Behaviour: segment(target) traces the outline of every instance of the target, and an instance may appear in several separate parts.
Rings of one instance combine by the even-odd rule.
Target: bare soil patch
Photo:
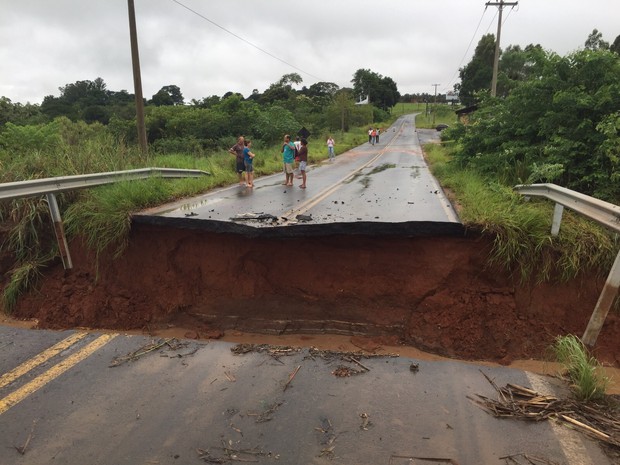
[[[102,329],[151,331],[172,326],[184,328],[191,337],[219,337],[228,330],[276,334],[341,334],[372,337],[380,341],[413,346],[440,355],[462,359],[485,360],[507,364],[516,359],[542,359],[556,335],[583,334],[605,279],[584,276],[567,283],[521,284],[506,272],[487,266],[492,238],[470,233],[467,237],[386,237],[340,236],[304,238],[252,239],[240,236],[135,224],[126,253],[117,260],[101,255],[98,267],[95,256],[78,241],[70,245],[75,270],[66,273],[60,264],[47,271],[39,290],[22,299],[16,311],[17,318],[36,318],[40,328],[62,328],[85,327]],[[598,359],[613,366],[620,367],[620,316],[610,313],[594,350]]]

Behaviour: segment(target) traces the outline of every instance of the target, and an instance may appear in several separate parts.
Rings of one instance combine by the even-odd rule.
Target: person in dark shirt
[[[238,173],[239,183],[241,185],[245,185],[246,183],[243,178],[244,178],[245,165],[244,160],[244,150],[245,146],[244,141],[244,137],[240,136],[237,142],[234,146],[229,149],[229,153],[230,153],[236,156],[236,172]]]
[[[306,172],[308,156],[308,142],[304,137],[301,141],[301,147],[298,152],[299,164],[299,169],[301,174],[302,184],[298,187],[302,188],[306,188]]]

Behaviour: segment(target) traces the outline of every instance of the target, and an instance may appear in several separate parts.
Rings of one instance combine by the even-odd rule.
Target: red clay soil
[[[37,318],[41,328],[157,329],[172,324],[185,327],[203,337],[216,336],[226,329],[260,332],[366,334],[387,337],[424,350],[461,359],[493,360],[504,364],[516,359],[545,357],[545,350],[557,335],[583,334],[605,279],[580,278],[564,284],[520,285],[505,272],[487,267],[491,238],[471,234],[463,238],[384,238],[353,236],[277,239],[256,239],[191,230],[134,225],[127,251],[120,259],[101,258],[97,269],[95,256],[75,241],[70,246],[75,270],[66,273],[60,264],[47,271],[39,290],[22,299],[15,313],[18,318]],[[598,359],[620,367],[620,318],[616,312],[610,312],[594,350]]]

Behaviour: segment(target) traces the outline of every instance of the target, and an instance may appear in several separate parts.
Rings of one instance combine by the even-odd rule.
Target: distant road
[[[307,189],[299,189],[300,180],[296,179],[294,188],[282,185],[283,175],[266,176],[256,180],[254,189],[236,185],[217,190],[201,196],[142,212],[133,218],[138,222],[233,232],[254,235],[324,235],[336,233],[425,235],[462,234],[462,227],[454,210],[436,180],[431,174],[422,154],[419,135],[415,128],[413,115],[407,115],[400,118],[380,135],[380,143],[373,145],[366,143],[336,157],[335,163],[325,161],[308,169]],[[326,150],[322,143],[315,142],[309,145],[310,153]],[[426,129],[423,137],[427,140],[437,136]]]

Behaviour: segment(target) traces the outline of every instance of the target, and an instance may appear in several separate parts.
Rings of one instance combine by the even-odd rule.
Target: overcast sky
[[[142,79],[144,97],[149,98],[165,85],[179,85],[186,101],[233,91],[248,96],[254,88],[261,92],[288,73],[299,73],[306,87],[321,80],[348,87],[355,71],[364,68],[392,78],[397,84],[400,93],[434,92],[433,84],[439,84],[438,93],[446,93],[458,80],[458,69],[468,63],[481,36],[487,33],[496,33],[498,7],[489,6],[486,10],[483,0],[135,0]],[[127,0],[0,0],[0,94],[16,102],[40,103],[45,95],[59,96],[59,87],[81,80],[103,78],[109,90],[134,92],[130,50]],[[596,27],[611,44],[620,33],[620,0],[520,0],[516,8],[504,7],[501,46],[537,44],[563,55],[582,47],[588,35]]]

